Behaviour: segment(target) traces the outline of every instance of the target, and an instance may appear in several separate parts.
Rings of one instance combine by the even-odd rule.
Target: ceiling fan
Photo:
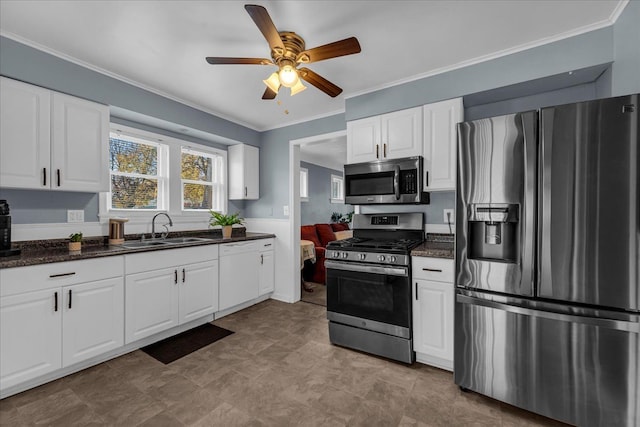
[[[274,99],[281,86],[290,87],[292,96],[306,89],[300,80],[301,79],[321,90],[330,96],[335,97],[341,93],[342,89],[306,67],[298,68],[299,64],[306,64],[342,56],[359,53],[361,49],[358,40],[354,37],[349,38],[306,50],[304,39],[294,32],[277,30],[265,8],[258,5],[245,5],[245,8],[268,42],[271,49],[271,59],[261,58],[206,57],[206,61],[210,64],[239,64],[262,65],[275,65],[280,69],[263,81],[267,87],[261,99]]]

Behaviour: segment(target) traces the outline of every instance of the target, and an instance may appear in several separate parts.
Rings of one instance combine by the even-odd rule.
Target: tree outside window
[[[161,159],[165,150],[158,144],[148,141],[143,141],[137,138],[110,133],[110,155],[111,209],[163,209],[166,198],[164,180],[162,174]]]

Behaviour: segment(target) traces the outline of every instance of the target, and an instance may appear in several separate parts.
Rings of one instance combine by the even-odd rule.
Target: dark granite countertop
[[[3,258],[0,258],[0,269],[24,266],[70,261],[143,252],[216,244],[222,244],[231,242],[274,238],[275,234],[246,232],[242,229],[237,233],[235,228],[231,238],[223,239],[220,233],[209,231],[182,232],[170,233],[168,237],[204,237],[212,240],[191,242],[157,247],[127,248],[122,246],[106,244],[108,238],[99,236],[83,239],[82,249],[78,254],[68,251],[68,239],[58,239],[18,242],[12,246],[19,247],[22,251],[20,255]],[[141,240],[139,235],[126,236],[126,240]]]
[[[412,256],[440,258],[454,259],[454,236],[446,234],[428,234],[426,240],[420,245],[411,251]]]

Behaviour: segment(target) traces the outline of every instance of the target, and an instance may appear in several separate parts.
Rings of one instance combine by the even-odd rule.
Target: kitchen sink
[[[182,244],[189,243],[209,241],[213,239],[206,238],[188,237],[176,237],[178,238],[158,239],[150,240],[132,241],[126,242],[121,245],[124,247],[133,249],[150,247],[169,246]]]

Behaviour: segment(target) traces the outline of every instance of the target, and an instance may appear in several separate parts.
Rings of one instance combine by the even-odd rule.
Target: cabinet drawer
[[[54,263],[4,269],[0,270],[0,296],[4,296],[40,290],[117,277],[123,275],[123,256],[118,256]]]
[[[198,262],[211,261],[218,258],[218,245],[203,245],[199,246],[194,246],[187,248],[165,249],[160,250],[127,255],[124,256],[124,267],[127,274],[139,273],[144,271],[159,270],[159,269],[173,267]]]
[[[266,239],[260,240],[256,243],[258,243],[258,250],[261,252],[266,251],[270,251],[274,250],[274,245],[275,247],[274,240],[276,239],[271,238],[270,239]]]
[[[412,277],[415,279],[420,279],[451,283],[454,283],[454,260],[440,258],[418,257],[414,256],[412,259]]]

